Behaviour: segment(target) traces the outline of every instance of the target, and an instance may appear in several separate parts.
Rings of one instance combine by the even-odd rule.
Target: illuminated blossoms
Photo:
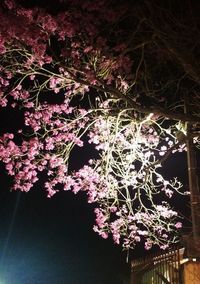
[[[175,231],[182,226],[176,211],[170,207],[169,201],[175,192],[180,192],[182,184],[176,179],[167,180],[160,170],[162,162],[172,153],[184,150],[185,145],[176,139],[176,131],[181,122],[177,119],[173,121],[151,109],[146,110],[147,100],[144,94],[145,107],[142,112],[141,96],[136,92],[132,94],[137,74],[133,74],[135,60],[123,51],[128,47],[121,34],[123,26],[120,22],[128,8],[119,6],[112,10],[102,1],[96,1],[93,5],[89,0],[82,4],[77,1],[68,1],[69,7],[54,16],[39,8],[23,8],[11,0],[6,2],[0,9],[1,23],[0,60],[1,64],[0,89],[0,104],[2,108],[11,107],[24,114],[24,122],[15,133],[4,133],[0,138],[0,159],[5,165],[6,172],[13,178],[13,190],[29,191],[42,175],[47,178],[43,185],[49,198],[60,190],[71,191],[76,194],[80,191],[86,192],[89,203],[94,203],[96,220],[94,230],[105,239],[111,234],[115,243],[120,244],[126,249],[133,248],[139,242],[143,242],[146,249],[156,245],[164,249],[177,240]],[[89,158],[83,167],[71,171],[71,157],[76,154],[76,148],[88,149],[93,147],[93,157]],[[115,22],[119,23],[117,30],[112,30],[112,36],[107,36],[103,27],[109,30]],[[81,8],[86,13],[83,22]]]

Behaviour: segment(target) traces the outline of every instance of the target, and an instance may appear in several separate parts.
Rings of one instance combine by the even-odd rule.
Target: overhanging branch
[[[67,71],[72,77],[76,82],[89,86],[89,87],[97,90],[111,95],[111,97],[120,99],[126,102],[130,108],[132,108],[136,111],[145,114],[155,113],[154,114],[168,119],[185,122],[188,122],[196,124],[200,124],[200,117],[198,117],[191,115],[186,114],[172,111],[168,109],[164,109],[164,108],[153,105],[149,107],[145,107],[140,105],[133,100],[129,95],[124,94],[118,90],[116,88],[105,85],[94,85],[83,79],[77,78],[71,71],[67,70]]]

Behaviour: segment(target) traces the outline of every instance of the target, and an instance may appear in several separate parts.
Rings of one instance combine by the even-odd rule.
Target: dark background
[[[1,176],[0,207],[1,222],[0,220],[0,249],[1,253],[0,280],[2,283],[17,284],[25,283],[36,284],[42,283],[57,284],[67,283],[74,284],[89,283],[106,284],[114,284],[130,283],[125,281],[129,275],[129,264],[126,263],[126,254],[123,254],[121,248],[114,245],[111,240],[102,240],[92,229],[94,220],[94,216],[92,208],[88,206],[85,197],[80,195],[74,196],[71,192],[65,193],[59,193],[51,199],[47,199],[42,192],[42,188],[36,188],[28,193],[14,192],[9,192],[9,181]]]
[[[85,193],[79,193],[75,195],[71,192],[59,192],[52,198],[48,200],[43,184],[46,179],[42,176],[40,182],[28,193],[16,191],[11,191],[12,185],[12,178],[7,176],[3,165],[0,165],[0,260],[0,283],[11,284],[62,284],[66,283],[73,284],[124,284],[129,283],[130,267],[130,263],[126,262],[127,253],[123,252],[121,247],[114,245],[111,239],[105,241],[99,236],[92,229],[95,222],[94,205],[88,205]],[[16,109],[8,108],[3,108],[0,112],[0,135],[5,132],[14,132],[22,126],[23,114]],[[89,147],[80,152],[74,151],[72,166],[75,169],[80,167],[91,153]],[[140,248],[138,248],[136,253],[140,252]]]

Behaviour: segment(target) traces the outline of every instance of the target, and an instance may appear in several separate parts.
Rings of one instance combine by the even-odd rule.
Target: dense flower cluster
[[[121,243],[127,249],[134,246],[137,242],[144,241],[147,249],[156,244],[165,249],[171,241],[174,230],[181,227],[181,223],[177,221],[177,213],[164,201],[158,203],[155,197],[163,192],[167,197],[171,198],[174,192],[181,188],[181,183],[175,179],[171,181],[166,180],[158,171],[160,164],[156,164],[162,154],[168,150],[175,141],[173,134],[169,132],[169,128],[160,127],[151,115],[140,120],[130,118],[131,110],[121,111],[116,115],[112,116],[114,100],[111,108],[108,101],[100,105],[98,110],[87,110],[71,106],[68,97],[62,103],[50,105],[43,103],[34,108],[29,106],[24,114],[25,124],[29,131],[29,138],[25,138],[20,146],[15,143],[13,134],[6,133],[1,137],[0,158],[5,163],[8,174],[14,176],[14,189],[19,189],[28,192],[38,179],[38,172],[44,172],[47,176],[47,180],[44,185],[48,193],[48,197],[53,196],[59,189],[58,185],[62,185],[64,190],[72,190],[75,194],[84,190],[88,196],[88,203],[98,203],[100,207],[95,209],[96,219],[95,231],[105,238],[111,233],[116,244]],[[75,145],[83,147],[84,143],[81,138],[86,132],[89,143],[94,145],[99,154],[97,159],[90,159],[87,165],[73,173],[69,173],[68,166],[70,159],[71,151]]]
[[[122,33],[124,15],[128,8],[118,5],[113,9],[103,1],[67,1],[67,9],[55,15],[38,8],[27,9],[20,6],[13,0],[6,0],[0,8],[0,72],[0,107],[11,106],[22,111],[24,115],[24,125],[16,134],[4,133],[0,138],[0,160],[5,164],[6,172],[14,178],[14,189],[29,191],[42,175],[46,175],[45,189],[49,198],[61,189],[74,192],[85,191],[88,197],[88,203],[95,203],[96,224],[93,229],[106,239],[111,233],[115,244],[121,244],[127,249],[132,248],[139,242],[143,242],[147,250],[155,244],[164,249],[177,240],[174,232],[181,227],[177,212],[173,210],[167,202],[175,192],[180,192],[181,184],[177,179],[167,180],[159,171],[162,162],[171,153],[184,150],[184,143],[178,143],[175,133],[178,126],[177,122],[166,122],[161,115],[139,111],[141,102],[136,91],[130,99],[129,92],[134,85],[137,75],[131,75],[134,68],[134,60],[124,50],[129,46],[123,40],[126,35]],[[73,147],[87,147],[88,143],[94,147],[94,158],[90,159],[83,167],[73,172],[70,171],[70,160]],[[118,29],[115,30],[113,23],[119,22]],[[110,35],[105,33],[110,29]],[[83,10],[85,17],[81,17]]]

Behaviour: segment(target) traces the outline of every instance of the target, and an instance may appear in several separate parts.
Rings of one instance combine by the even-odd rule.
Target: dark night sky
[[[71,192],[60,192],[50,199],[46,198],[46,193],[43,189],[43,182],[38,183],[29,193],[11,192],[12,181],[10,177],[6,176],[4,167],[1,164],[0,171],[1,188],[0,193],[0,247],[1,256],[0,275],[0,283],[4,284],[19,284],[23,283],[32,284],[63,284],[67,283],[72,284],[124,284],[129,283],[128,279],[130,272],[130,264],[126,264],[126,253],[122,252],[122,248],[113,244],[112,240],[104,240],[100,237],[92,230],[95,220],[92,205],[87,204],[86,196],[83,192],[75,195]],[[7,132],[14,132],[21,127],[22,119],[22,115],[14,109],[1,109],[0,116],[0,133]],[[88,150],[81,153],[74,152],[73,168],[81,166],[86,157],[89,153],[89,148]]]
[[[75,196],[71,193],[59,193],[51,199],[47,199],[39,187],[27,193],[13,192],[9,192],[10,183],[6,177],[1,175],[0,208],[0,213],[1,217],[0,224],[0,247],[1,255],[0,278],[0,283],[11,284],[25,283],[36,284],[44,283],[53,284],[63,284],[61,283],[79,284],[83,283],[90,284],[123,284],[129,273],[129,264],[126,264],[126,254],[122,253],[121,248],[113,245],[111,240],[102,240],[92,229],[94,220],[93,211],[91,207],[87,205],[85,198],[81,195]]]
[[[122,252],[123,249],[113,244],[112,240],[104,240],[100,237],[92,230],[95,220],[92,205],[87,204],[86,196],[83,192],[75,195],[71,192],[60,192],[50,199],[46,198],[46,193],[43,189],[43,183],[41,182],[34,187],[29,193],[11,192],[12,180],[6,175],[4,167],[1,164],[0,169],[1,190],[0,191],[0,246],[1,257],[0,274],[0,283],[4,284],[19,284],[23,283],[32,284],[63,284],[67,283],[72,284],[124,284],[129,283],[128,279],[130,272],[130,264],[126,264],[126,253]],[[19,112],[13,109],[1,109],[0,116],[0,132],[12,132],[19,128],[22,118]],[[74,155],[73,167],[79,166],[88,154],[88,148],[86,152],[79,153]]]

